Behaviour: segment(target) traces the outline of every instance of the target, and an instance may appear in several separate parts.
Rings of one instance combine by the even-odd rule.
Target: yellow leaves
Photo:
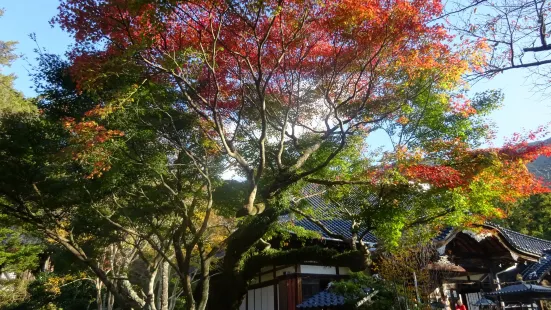
[[[61,293],[61,286],[64,282],[64,279],[60,277],[49,277],[45,285],[47,291],[55,295],[57,295]]]
[[[99,105],[98,105],[91,110],[90,110],[85,113],[85,116],[88,117],[96,116],[101,118],[102,119],[106,118],[109,114],[111,114],[120,108],[112,105],[103,106]]]
[[[66,227],[67,227],[71,224],[66,220],[64,220],[59,223],[59,225],[54,230],[54,231],[57,235],[58,236],[62,238],[66,238],[70,235],[69,234],[67,230]],[[51,238],[48,238],[47,241],[53,244],[58,242]]]
[[[468,40],[464,40],[461,44],[462,47],[461,52],[463,59],[467,64],[466,72],[483,72],[484,68],[488,63],[488,56],[492,48],[488,44],[487,39],[479,39],[475,41]]]
[[[215,212],[211,212],[208,219],[207,229],[201,237],[202,246],[204,251],[209,252],[215,247],[220,245],[229,235],[233,230],[235,226],[235,219],[230,219],[219,215]],[[200,227],[203,223],[207,214],[205,210],[197,210],[191,219],[193,224],[196,228]],[[196,256],[199,249],[196,245],[193,251]]]
[[[395,121],[400,124],[405,125],[409,123],[409,119],[406,117],[404,116],[402,116]]]
[[[505,203],[513,203],[522,198],[535,194],[548,191],[529,171],[525,165],[523,160],[509,161],[504,161],[494,160],[490,166],[484,169],[477,175],[473,178],[473,182],[483,187],[487,190],[486,194],[494,197]],[[497,215],[500,215],[498,211]]]
[[[83,272],[76,274],[69,274],[61,276],[52,276],[47,279],[45,285],[46,291],[55,295],[59,295],[61,292],[61,287],[72,282],[78,281],[82,280],[87,279],[87,275]]]

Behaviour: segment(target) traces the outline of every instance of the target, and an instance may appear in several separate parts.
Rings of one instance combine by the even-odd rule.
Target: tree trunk
[[[170,266],[168,262],[163,262],[161,273],[161,285],[162,289],[160,297],[161,297],[160,310],[168,310],[169,304],[169,278]]]
[[[222,273],[211,279],[210,288],[210,295],[215,297],[208,299],[208,310],[229,309],[238,309],[243,296],[247,293],[247,288],[246,279],[242,276],[240,264],[244,254],[256,244],[266,233],[274,222],[276,222],[282,210],[278,207],[274,206],[269,206],[263,213],[256,215],[254,219],[246,226],[240,228],[231,235],[225,253],[222,265]]]
[[[99,280],[105,285],[106,289],[112,293],[117,301],[121,309],[133,309],[131,308],[139,309],[143,308],[143,302],[132,289],[130,283],[126,286],[122,286],[122,291],[111,281],[104,270],[98,267],[97,263],[89,259],[79,246],[64,238],[59,235],[54,231],[48,229],[44,229],[45,234],[55,240],[64,247],[72,254],[86,265],[87,265],[90,270],[95,273]],[[133,298],[137,296],[137,299]]]
[[[155,269],[155,270],[151,272],[150,277],[146,291],[146,301],[147,309],[150,310],[157,310],[157,308],[155,302],[156,298],[155,297],[155,284],[157,276],[158,268]]]
[[[103,310],[103,299],[102,295],[101,286],[96,285],[96,297],[97,309],[99,310]],[[99,280],[96,281],[99,282]]]
[[[198,306],[198,310],[204,310],[206,309],[209,297],[210,281],[210,259],[204,259],[204,253],[200,253],[201,265],[201,283],[200,300]],[[203,252],[202,245],[199,250]]]
[[[112,293],[110,292],[108,292],[107,295],[107,310],[113,310],[114,303],[115,299]]]
[[[193,289],[191,283],[191,278],[188,274],[183,280],[183,287],[186,303],[185,301],[186,310],[194,310],[196,309],[195,304],[195,300],[193,294]]]
[[[159,277],[160,277],[157,281],[157,289],[156,298],[155,302],[157,309],[161,310],[161,305],[162,291],[163,287],[162,286],[162,281],[163,271],[162,268],[160,274],[159,272]]]
[[[124,280],[120,281],[121,292],[123,293],[127,300],[131,300],[133,303],[132,308],[136,308],[133,310],[143,309],[146,304],[146,302],[142,299],[140,297],[132,287],[132,284],[127,280]]]
[[[210,310],[216,310],[220,309],[229,310],[239,309],[239,307],[243,298],[247,292],[247,284],[239,274],[234,274],[224,272],[212,278],[210,286],[210,293],[211,299],[209,297],[207,309]]]
[[[99,310],[103,310],[103,303],[104,301],[102,293],[102,288],[103,284],[99,278],[96,278],[95,281],[97,305],[97,309]]]

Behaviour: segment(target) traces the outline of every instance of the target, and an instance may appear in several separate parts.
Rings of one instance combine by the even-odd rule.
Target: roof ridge
[[[518,232],[514,230],[503,227],[499,225],[491,223],[493,224],[487,226],[492,226],[497,229],[502,230],[509,232],[515,233],[533,239],[545,242],[550,244],[551,246],[551,240],[548,240],[536,237]],[[551,247],[550,248],[551,250]]]

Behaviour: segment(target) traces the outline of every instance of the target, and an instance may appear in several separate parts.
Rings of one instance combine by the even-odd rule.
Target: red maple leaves
[[[245,1],[175,1],[168,4],[156,4],[122,0],[86,1],[67,0],[62,2],[56,22],[72,33],[80,44],[73,54],[75,64],[79,67],[77,75],[86,76],[86,81],[93,80],[91,71],[99,75],[101,63],[118,56],[131,54],[152,72],[163,72],[176,77],[186,77],[186,81],[176,78],[171,81],[181,87],[194,87],[204,106],[232,109],[243,99],[242,91],[246,86],[261,81],[266,92],[277,96],[284,102],[291,102],[297,91],[297,79],[310,83],[334,83],[338,80],[339,88],[331,87],[328,94],[334,97],[345,91],[354,93],[355,98],[387,96],[392,92],[392,87],[374,84],[375,80],[385,81],[385,76],[390,77],[397,73],[406,74],[414,78],[429,70],[441,71],[454,78],[458,77],[457,72],[465,69],[460,56],[450,51],[446,43],[450,38],[441,26],[428,24],[442,9],[440,1],[388,1],[372,0],[350,1],[262,1],[263,10]],[[90,43],[104,45],[105,49],[90,51]]]
[[[429,184],[436,187],[454,188],[460,186],[465,185],[467,181],[462,173],[452,167],[446,166],[414,165],[406,168],[404,172],[405,176],[415,181]]]
[[[451,189],[460,187],[470,191],[473,184],[483,184],[487,191],[498,193],[502,202],[514,202],[519,199],[533,195],[550,191],[550,185],[530,172],[526,165],[541,156],[551,156],[551,145],[541,142],[535,142],[534,140],[540,139],[546,135],[545,127],[541,127],[536,130],[525,134],[516,134],[502,148],[495,148],[469,149],[462,143],[444,144],[439,144],[440,147],[447,146],[448,154],[440,156],[447,159],[447,164],[428,165],[424,164],[413,164],[405,165],[401,170],[406,177],[417,182],[425,183],[438,188],[446,188]],[[441,148],[442,152],[447,148]]]
[[[111,168],[109,161],[112,151],[108,148],[106,144],[118,137],[124,136],[124,132],[117,130],[110,130],[99,124],[94,120],[89,118],[96,116],[102,116],[111,113],[112,109],[98,105],[97,107],[85,113],[85,118],[79,121],[72,118],[67,118],[63,119],[63,127],[70,132],[70,149],[73,160],[77,161],[85,166],[89,166],[90,170],[85,177],[90,178],[98,177]]]

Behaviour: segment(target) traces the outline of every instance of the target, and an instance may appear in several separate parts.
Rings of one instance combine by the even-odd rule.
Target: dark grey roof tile
[[[537,263],[535,262],[531,264],[521,273],[523,280],[528,281],[540,281],[547,272],[551,270],[551,251],[545,249],[544,253]]]
[[[496,229],[515,249],[540,256],[543,255],[545,250],[551,249],[551,241],[546,240],[530,236],[502,227],[498,225],[490,223],[486,225]]]
[[[551,293],[551,287],[546,287],[532,284],[520,283],[521,284],[516,284],[505,287],[497,291],[488,293],[485,295],[493,296],[504,295],[508,295],[512,294],[532,292],[539,293]]]
[[[329,290],[325,290],[308,299],[297,306],[297,308],[303,309],[314,308],[328,307],[335,306],[342,306],[345,302],[345,298],[342,296],[334,293]]]

